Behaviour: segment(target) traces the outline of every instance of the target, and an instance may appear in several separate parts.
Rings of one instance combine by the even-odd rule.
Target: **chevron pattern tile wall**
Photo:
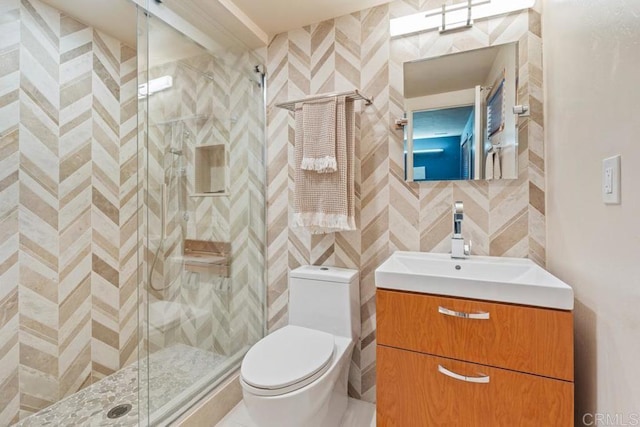
[[[1,194],[0,233],[3,237],[0,255],[0,425],[7,425],[27,416],[109,374],[135,359],[136,333],[137,203],[134,196],[137,185],[135,104],[137,91],[135,52],[118,41],[82,24],[37,0],[0,0],[1,53],[0,82]]]
[[[0,71],[0,243],[0,424],[8,424],[18,420],[20,404],[19,385],[19,320],[18,305],[19,283],[19,169],[20,165],[19,138],[20,109],[19,105],[20,87],[20,4],[18,0],[0,2],[0,63],[4,64]]]
[[[59,194],[60,236],[60,266],[58,290],[59,312],[59,337],[61,341],[59,348],[60,387],[59,396],[67,396],[91,382],[92,362],[91,348],[92,320],[91,284],[92,246],[92,194],[91,183],[93,167],[92,162],[92,60],[93,30],[66,16],[60,16],[60,76],[59,80],[60,94],[60,125],[58,147],[60,153]]]
[[[354,353],[350,373],[349,392],[353,397],[375,401],[375,295],[374,270],[393,250],[449,251],[450,209],[455,200],[464,200],[467,228],[474,243],[474,253],[531,258],[542,265],[545,259],[544,163],[541,35],[539,3],[534,9],[478,22],[471,30],[443,35],[433,32],[393,39],[389,35],[389,19],[441,7],[442,0],[397,0],[388,4],[277,35],[268,48],[269,89],[267,126],[268,276],[268,328],[273,331],[287,323],[287,271],[302,264],[333,265],[360,269],[362,335]],[[522,103],[531,105],[532,116],[519,122],[519,178],[513,181],[471,182],[405,183],[403,177],[403,135],[393,129],[394,119],[404,116],[402,62],[514,41],[519,41],[520,79],[519,95]],[[294,123],[292,113],[274,107],[277,103],[318,93],[348,90],[359,88],[374,99],[373,105],[359,108],[356,190],[358,211],[358,231],[324,236],[315,236],[287,227],[292,204]]]
[[[223,355],[231,355],[262,337],[263,311],[265,237],[264,204],[265,197],[263,148],[264,118],[262,92],[251,70],[262,61],[253,53],[226,52],[218,56],[204,54],[155,66],[148,71],[151,79],[167,75],[173,76],[174,88],[154,95],[149,101],[149,121],[147,188],[149,207],[147,214],[151,244],[146,253],[146,262],[150,263],[158,247],[154,239],[154,230],[160,230],[162,198],[166,196],[165,243],[154,268],[153,283],[156,290],[149,288],[149,300],[151,304],[163,301],[177,304],[189,310],[176,333],[154,334],[150,339],[148,349],[153,352],[174,343],[181,343]],[[231,242],[230,278],[185,271],[181,260],[185,239]],[[225,144],[229,194],[208,196],[196,195],[195,169],[197,146],[215,144]],[[167,154],[169,145],[184,152],[179,160]],[[166,178],[182,168],[177,178]]]
[[[119,368],[128,365],[137,359],[138,337],[138,291],[141,256],[139,252],[143,246],[141,242],[143,235],[138,229],[141,222],[139,188],[142,179],[138,174],[139,158],[137,108],[138,104],[137,93],[138,84],[137,75],[137,51],[123,43],[120,47],[120,90],[119,141],[119,236],[120,240],[119,253],[119,317],[118,321],[119,341]]]

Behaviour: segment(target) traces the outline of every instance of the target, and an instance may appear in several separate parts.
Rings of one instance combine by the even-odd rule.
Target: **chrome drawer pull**
[[[438,365],[438,371],[443,374],[449,377],[462,381],[473,383],[490,383],[490,376],[474,377],[469,377],[457,374],[448,370],[441,365]]]
[[[483,320],[490,319],[490,312],[474,313],[470,313],[460,312],[452,310],[439,306],[438,308],[438,312],[445,315],[461,318],[472,319],[479,319]]]

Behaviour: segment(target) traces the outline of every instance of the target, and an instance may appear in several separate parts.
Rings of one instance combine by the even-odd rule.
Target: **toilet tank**
[[[324,266],[302,266],[289,272],[289,324],[323,331],[336,335],[356,339],[360,337],[360,309],[359,278],[358,271],[349,269]]]

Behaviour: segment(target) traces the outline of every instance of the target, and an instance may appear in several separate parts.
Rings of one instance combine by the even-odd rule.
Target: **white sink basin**
[[[574,301],[572,288],[529,259],[474,256],[464,259],[452,259],[450,255],[420,252],[403,252],[397,251],[375,270],[376,287],[387,289],[510,303],[566,310],[572,310]]]

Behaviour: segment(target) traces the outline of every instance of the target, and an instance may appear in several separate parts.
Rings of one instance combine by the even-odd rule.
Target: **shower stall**
[[[262,57],[220,27],[205,35],[170,10],[171,0],[160,4],[143,0],[86,0],[88,9],[64,0],[0,0],[0,237],[0,378],[0,426],[169,425],[236,371],[247,349],[265,334],[266,269],[265,190],[265,83]]]
[[[138,41],[139,87],[139,117],[143,183],[142,192],[142,255],[144,291],[141,295],[146,312],[141,312],[140,324],[143,328],[140,371],[142,400],[147,402],[149,420],[153,425],[208,390],[221,378],[237,367],[248,348],[264,335],[265,269],[265,235],[264,98],[265,84],[260,57],[238,44],[225,45],[215,50],[207,50],[159,19],[141,14],[138,28],[145,28]]]

